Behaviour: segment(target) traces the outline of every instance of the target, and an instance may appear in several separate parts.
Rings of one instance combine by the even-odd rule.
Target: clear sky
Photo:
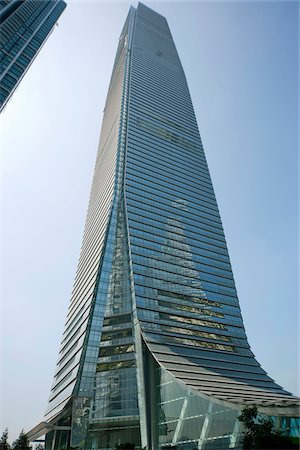
[[[298,53],[299,29],[298,2],[281,1],[273,2],[173,2],[143,2],[166,17],[186,74],[221,214],[248,338],[254,353],[263,367],[280,385],[294,393],[300,392],[297,383],[297,238],[297,198],[298,130],[299,116]],[[4,111],[1,118],[2,182],[4,189],[3,213],[4,221],[4,287],[2,307],[1,408],[2,414],[0,432],[8,425],[11,439],[15,439],[22,428],[28,430],[43,419],[54,371],[79,253],[105,99],[119,36],[129,8],[130,2],[71,1],[53,32]]]

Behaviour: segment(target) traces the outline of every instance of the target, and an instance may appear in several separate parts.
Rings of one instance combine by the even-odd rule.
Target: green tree
[[[44,450],[45,447],[43,446],[45,445],[39,444],[35,447],[35,450]]]
[[[266,417],[259,417],[257,408],[257,406],[243,408],[241,415],[237,418],[244,423],[246,430],[243,441],[243,448],[246,449],[294,449],[298,448],[298,445],[294,443],[289,437],[283,436],[281,430],[275,430],[274,425],[271,419]]]
[[[29,440],[27,436],[24,432],[24,430],[22,430],[19,436],[16,441],[13,442],[12,447],[13,449],[18,450],[31,450],[31,448],[29,445]]]
[[[9,450],[10,448],[10,446],[7,440],[8,440],[8,429],[6,428],[3,433],[0,439],[0,450]]]

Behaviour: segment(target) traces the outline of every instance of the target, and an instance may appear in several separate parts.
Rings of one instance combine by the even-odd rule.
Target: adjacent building
[[[182,449],[240,448],[241,425],[237,418],[243,406],[256,404],[261,414],[273,417],[277,424],[292,434],[297,432],[297,399],[274,382],[256,360],[247,341],[220,216],[185,76],[166,19],[140,3],[136,9],[131,7],[120,38],[108,92],[79,262],[45,420],[29,433],[32,439],[46,432],[46,448],[54,450],[71,448],[111,450],[124,443],[135,444],[135,449]]]
[[[52,31],[58,19],[66,6],[66,3],[62,0],[0,0],[0,65],[1,69],[0,74],[0,112],[3,109],[16,88],[46,40]]]

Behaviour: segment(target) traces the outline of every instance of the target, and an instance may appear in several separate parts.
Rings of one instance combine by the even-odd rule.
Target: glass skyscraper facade
[[[30,432],[31,439],[46,432],[46,448],[51,450],[72,448],[113,450],[123,443],[133,443],[136,449],[178,449],[240,448],[242,428],[237,418],[244,406],[256,404],[261,414],[273,417],[276,424],[291,434],[297,434],[298,400],[275,383],[258,364],[250,348],[245,332],[221,221],[186,80],[166,19],[140,3],[136,9],[131,7],[120,38],[107,97],[80,258],[45,420]]]
[[[48,37],[61,14],[66,7],[66,3],[62,0],[0,0],[0,65],[1,69],[0,74],[0,112],[3,109],[32,62]]]

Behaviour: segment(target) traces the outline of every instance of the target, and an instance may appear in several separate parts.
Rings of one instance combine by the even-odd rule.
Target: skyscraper
[[[1,112],[19,83],[33,61],[46,40],[52,31],[55,24],[66,6],[66,3],[62,0],[0,0],[0,65],[1,69],[0,78],[0,110]]]
[[[121,35],[108,92],[81,253],[55,375],[44,422],[31,431],[31,437],[47,432],[47,448],[62,449],[69,446],[90,449],[114,449],[119,443],[132,442],[139,448],[156,449],[165,448],[238,448],[240,437],[239,411],[247,404],[256,404],[262,414],[273,416],[287,429],[296,426],[296,399],[273,381],[259,365],[251,351],[245,334],[222,226],[185,77],[166,20],[140,3],[137,9],[131,8]]]

